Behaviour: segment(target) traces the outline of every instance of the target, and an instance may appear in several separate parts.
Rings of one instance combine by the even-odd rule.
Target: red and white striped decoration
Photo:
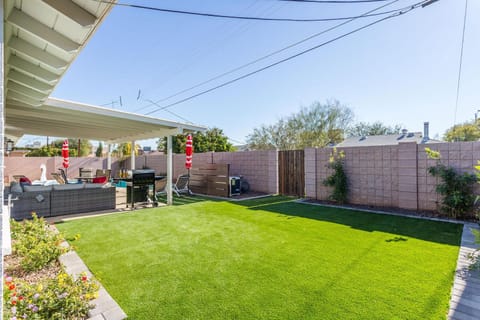
[[[192,167],[193,151],[193,143],[192,136],[189,134],[187,137],[186,146],[185,153],[186,151],[186,157],[185,166],[188,170],[189,169]]]
[[[68,168],[69,166],[69,150],[68,139],[65,139],[62,146],[62,152],[63,162],[62,164],[64,168]]]

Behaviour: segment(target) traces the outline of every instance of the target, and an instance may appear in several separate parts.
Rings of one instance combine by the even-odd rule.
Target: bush
[[[334,148],[330,156],[330,160],[326,167],[333,169],[334,173],[323,181],[323,185],[333,187],[333,191],[329,198],[339,203],[344,203],[347,201],[348,191],[348,186],[346,173],[345,173],[343,160],[345,156],[344,155],[343,151],[337,152],[337,148]]]
[[[437,164],[428,168],[428,172],[433,176],[441,178],[441,182],[437,184],[436,192],[443,196],[442,203],[442,210],[450,216],[454,218],[470,218],[475,217],[475,196],[473,190],[474,185],[477,181],[477,176],[469,173],[458,173],[453,167],[443,165],[440,160],[441,156],[439,152],[433,151],[428,148],[424,148],[429,158],[437,160]]]
[[[480,249],[476,249],[473,254],[472,252],[469,256],[469,257],[472,262],[471,266],[470,264],[470,269],[476,270],[480,270]],[[480,245],[480,231],[475,229],[471,229],[471,230],[475,237],[475,243],[478,245]]]
[[[50,319],[54,320],[67,319],[82,319],[86,318],[88,312],[92,307],[88,302],[98,297],[98,284],[94,281],[87,278],[86,274],[82,274],[79,278],[75,280],[70,276],[62,272],[56,278],[47,280],[43,283],[33,285],[23,281],[6,276],[4,282],[3,301],[5,319]]]
[[[32,213],[33,221],[26,220],[22,222],[11,221],[11,232],[13,241],[12,245],[13,253],[21,257],[20,265],[27,272],[41,269],[49,263],[55,260],[68,249],[59,246],[63,239],[62,235],[50,229],[48,225],[43,218],[38,218],[35,213]]]

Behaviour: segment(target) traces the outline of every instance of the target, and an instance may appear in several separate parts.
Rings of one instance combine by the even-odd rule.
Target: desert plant
[[[442,203],[442,210],[451,217],[456,218],[470,218],[475,215],[475,196],[473,190],[474,185],[477,181],[477,176],[466,172],[462,173],[457,172],[453,167],[444,165],[441,161],[441,155],[438,151],[434,151],[429,148],[425,148],[428,158],[436,160],[436,165],[428,167],[428,171],[432,176],[440,178],[440,182],[436,185],[436,192],[443,196]]]
[[[20,264],[25,271],[30,271],[39,270],[52,261],[56,259],[67,250],[59,245],[63,240],[63,236],[50,228],[43,218],[38,218],[34,212],[31,220],[26,220],[22,222],[11,221],[11,232],[13,241],[12,246],[13,252],[21,258]]]
[[[333,148],[333,150],[330,155],[329,164],[328,162],[327,167],[333,170],[333,173],[323,181],[323,184],[333,188],[332,193],[329,198],[334,201],[340,203],[344,203],[347,201],[348,191],[348,186],[347,177],[344,168],[344,160],[343,162],[345,156],[343,151],[337,152],[337,148]]]

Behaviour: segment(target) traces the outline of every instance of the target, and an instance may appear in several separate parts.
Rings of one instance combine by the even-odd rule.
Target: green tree
[[[480,121],[476,122],[472,121],[470,122],[466,122],[462,124],[455,125],[446,131],[444,135],[444,140],[449,142],[460,141],[478,141],[480,138]]]
[[[48,146],[43,146],[40,148],[31,150],[31,151],[26,154],[26,157],[44,157],[61,156],[61,149],[47,145]]]
[[[193,135],[193,144],[194,150],[198,153],[213,151],[218,152],[227,152],[234,151],[233,145],[228,141],[228,137],[224,135],[223,130],[217,128],[213,128],[203,132],[198,132]]]
[[[96,157],[102,157],[103,153],[103,146],[102,142],[99,142],[99,144],[96,151]]]
[[[30,151],[26,156],[29,157],[39,157],[62,156],[62,150],[64,139],[57,139],[49,145],[41,147],[41,148]],[[90,154],[92,146],[89,140],[81,139],[80,142],[80,156],[87,156]],[[78,157],[78,139],[68,139],[69,143],[69,157]]]
[[[113,155],[119,157],[127,157],[131,155],[131,148],[132,144],[129,142],[125,142],[127,143],[122,143],[118,145],[116,149],[112,152]],[[135,155],[138,155],[138,152],[140,148],[140,145],[136,144],[135,147]]]
[[[344,138],[344,134],[353,119],[353,111],[336,100],[334,101],[327,101],[324,105],[319,102],[315,102],[309,107],[304,107],[297,113],[285,118],[281,118],[278,122],[272,125],[263,125],[259,128],[255,128],[252,134],[247,137],[247,143],[251,149],[263,150],[274,149],[287,150],[302,149],[308,147],[323,147],[331,143],[336,143],[341,142]]]
[[[348,136],[367,136],[382,135],[399,134],[402,128],[401,125],[397,124],[393,126],[388,126],[379,121],[377,121],[372,123],[362,122],[355,123],[352,127],[350,127],[347,131]]]
[[[87,156],[91,153],[92,145],[90,141],[86,139],[80,139],[80,154],[78,154],[78,145],[79,139],[68,139],[69,147],[69,155],[70,157],[74,157],[81,156],[79,157]],[[52,146],[61,150],[63,145],[64,139],[58,139],[54,141],[53,140]]]
[[[234,151],[233,145],[228,141],[228,137],[224,135],[223,130],[217,128],[213,128],[203,132],[197,132],[192,134],[193,142],[193,148],[195,153],[201,153],[210,151],[221,152],[227,152]],[[180,134],[173,137],[172,142],[172,151],[175,153],[185,153],[186,135]],[[167,138],[165,137],[158,140],[157,143],[157,149],[160,151],[167,151]]]

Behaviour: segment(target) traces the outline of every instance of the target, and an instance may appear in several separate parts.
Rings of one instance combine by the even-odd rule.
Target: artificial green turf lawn
[[[81,257],[131,319],[413,319],[445,319],[461,236],[462,225],[382,215],[293,203],[287,198],[273,197],[260,200],[236,203],[213,201],[202,201],[176,206],[140,210],[132,212],[66,222],[58,225],[60,230],[70,236],[80,233],[81,239],[72,243]]]

